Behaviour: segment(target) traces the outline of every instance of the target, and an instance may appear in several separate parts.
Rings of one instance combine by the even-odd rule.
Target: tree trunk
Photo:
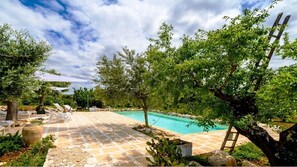
[[[282,165],[291,166],[297,166],[297,125],[295,122],[295,125],[288,129],[280,133],[280,142],[278,146],[279,153],[280,159],[281,159],[283,163]]]
[[[234,126],[238,132],[246,137],[253,143],[263,151],[263,152],[267,157],[269,161],[270,165],[274,166],[281,165],[281,160],[277,156],[278,148],[277,150],[278,141],[276,141],[268,134],[266,130],[260,127],[259,127],[256,123],[252,125],[245,129]]]
[[[45,114],[45,110],[44,106],[45,96],[44,94],[41,94],[39,98],[39,104],[36,108],[37,114]]]
[[[145,127],[149,128],[148,117],[148,113],[147,115],[148,109],[146,99],[147,98],[144,98],[142,99],[143,103],[143,107],[142,107],[144,112],[145,126]]]
[[[268,133],[265,129],[261,128],[257,124],[255,120],[254,122],[246,127],[239,127],[235,124],[234,126],[240,134],[246,137],[258,147],[261,149],[268,159],[271,166],[297,166],[297,160],[296,162],[297,156],[297,124],[287,130],[280,133],[280,140],[278,141],[274,140]],[[254,116],[258,114],[258,109],[256,105],[255,98],[254,94],[244,97],[240,98],[232,97],[234,96],[224,94],[221,90],[217,90],[213,89],[215,90],[210,90],[215,93],[213,94],[217,97],[224,101],[228,102],[230,107],[233,109],[233,121],[237,121],[245,116],[250,115]]]
[[[10,120],[14,121],[18,120],[17,113],[18,107],[18,103],[17,99],[11,99],[13,100],[8,100],[7,103],[7,111],[6,120]]]

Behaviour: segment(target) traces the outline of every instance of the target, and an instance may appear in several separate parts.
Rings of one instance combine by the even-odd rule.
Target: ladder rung
[[[237,141],[234,139],[227,139],[227,141]]]
[[[239,132],[230,131],[230,133],[237,133]]]

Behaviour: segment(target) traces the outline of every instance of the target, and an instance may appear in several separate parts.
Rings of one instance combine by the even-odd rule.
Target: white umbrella
[[[50,87],[50,89],[58,91],[61,91],[69,89],[68,87]]]
[[[44,72],[38,71],[36,73],[35,71],[35,76],[39,78],[41,81],[48,82],[91,82],[87,80],[86,80],[73,77],[64,76],[52,74]]]

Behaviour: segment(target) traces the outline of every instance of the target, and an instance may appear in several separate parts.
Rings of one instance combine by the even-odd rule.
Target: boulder
[[[192,166],[200,166],[201,167],[202,165],[195,161],[190,161],[187,166],[187,167]]]
[[[236,166],[236,161],[234,157],[223,151],[219,150],[215,150],[213,151],[212,151],[208,159],[208,161],[211,165],[216,166]]]
[[[248,166],[252,167],[256,167],[258,166],[254,164],[249,161],[245,160],[242,161],[242,166]]]

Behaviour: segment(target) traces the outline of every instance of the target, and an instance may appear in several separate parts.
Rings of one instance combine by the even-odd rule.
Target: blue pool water
[[[148,117],[149,125],[151,125],[159,127],[176,132],[182,134],[187,134],[199,132],[204,132],[203,128],[193,124],[187,127],[193,120],[186,118],[168,115],[152,112],[148,112]],[[141,111],[123,111],[119,112],[115,112],[115,113],[126,116],[133,119],[144,122],[144,113]],[[210,130],[208,131],[221,130],[227,129],[227,126],[217,124],[215,128],[210,128]]]

